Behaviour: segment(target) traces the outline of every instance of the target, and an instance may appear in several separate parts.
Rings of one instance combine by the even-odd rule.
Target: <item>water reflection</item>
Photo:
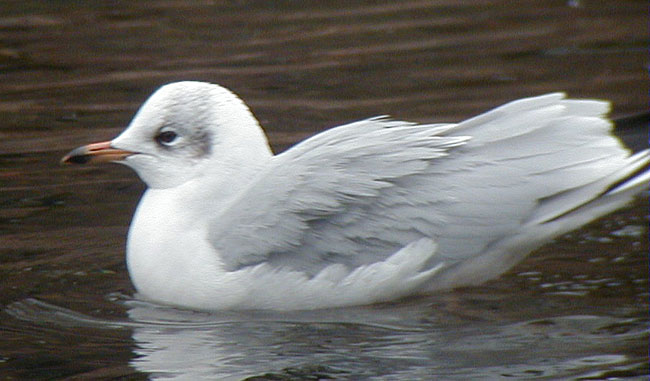
[[[570,315],[520,321],[489,313],[481,314],[482,305],[472,306],[469,300],[450,302],[459,297],[449,293],[440,303],[421,299],[364,307],[284,313],[261,311],[209,313],[181,310],[128,299],[119,302],[127,308],[128,320],[109,320],[96,318],[32,299],[14,303],[7,310],[12,316],[42,324],[101,329],[127,329],[131,331],[133,356],[129,365],[152,378],[215,379],[240,379],[253,376],[306,378],[310,377],[353,378],[385,377],[426,378],[435,375],[444,379],[513,378],[542,377],[558,378],[575,377],[603,377],[607,369],[630,375],[639,374],[644,364],[620,352],[620,348],[626,341],[648,338],[643,320],[584,315]]]

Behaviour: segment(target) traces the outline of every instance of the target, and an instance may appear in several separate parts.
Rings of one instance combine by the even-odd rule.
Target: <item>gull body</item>
[[[543,243],[620,207],[648,186],[648,150],[632,155],[610,134],[609,103],[591,100],[568,100],[560,93],[519,100],[460,123],[422,125],[377,117],[337,127],[315,136],[278,155],[273,155],[260,125],[239,97],[221,86],[199,82],[178,82],[161,87],[142,106],[127,129],[112,141],[82,146],[64,157],[65,162],[112,161],[131,166],[148,186],[136,211],[127,239],[127,265],[133,283],[141,297],[155,302],[196,309],[310,309],[372,303],[483,282],[502,274]]]

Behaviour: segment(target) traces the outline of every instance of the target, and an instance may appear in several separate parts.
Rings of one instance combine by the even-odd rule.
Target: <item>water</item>
[[[457,121],[515,98],[560,90],[574,96],[612,99],[614,116],[647,110],[646,1],[518,2],[409,1],[405,2],[265,2],[155,1],[95,3],[26,0],[0,2],[0,307],[0,377],[4,379],[129,378],[296,379],[591,379],[648,377],[648,260],[647,199],[641,198],[629,207],[545,246],[503,277],[481,286],[381,305],[312,312],[272,313],[255,311],[206,314],[150,305],[132,299],[133,292],[124,264],[124,239],[131,215],[144,186],[124,167],[60,167],[57,160],[70,148],[116,136],[150,92],[163,83],[184,79],[205,80],[223,84],[243,96],[266,129],[276,152],[315,132],[341,123],[379,114],[423,122]],[[645,145],[648,136],[635,137]]]

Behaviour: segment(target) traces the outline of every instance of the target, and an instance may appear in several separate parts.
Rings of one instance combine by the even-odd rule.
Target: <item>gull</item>
[[[243,309],[303,310],[369,304],[481,283],[501,275],[541,245],[625,205],[648,186],[650,150],[631,155],[611,133],[612,123],[606,118],[611,106],[606,101],[568,99],[562,92],[517,100],[459,123],[421,124],[376,117],[330,128],[275,156],[257,120],[243,101],[226,88],[205,82],[183,81],[162,86],[141,107],[127,128],[113,140],[79,147],[61,159],[66,163],[113,162],[130,166],[147,185],[128,232],[125,257],[131,280],[140,298],[162,304],[198,310]]]

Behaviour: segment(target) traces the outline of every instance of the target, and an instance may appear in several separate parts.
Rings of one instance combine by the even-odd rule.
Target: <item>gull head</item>
[[[89,162],[117,162],[131,167],[149,187],[161,189],[175,187],[193,179],[219,172],[226,175],[257,160],[263,160],[271,155],[266,138],[257,121],[248,108],[235,94],[220,86],[202,82],[187,81],[168,84],[157,90],[141,107],[127,128],[117,137],[111,141],[91,144],[77,148],[63,158],[61,162],[81,164]]]

